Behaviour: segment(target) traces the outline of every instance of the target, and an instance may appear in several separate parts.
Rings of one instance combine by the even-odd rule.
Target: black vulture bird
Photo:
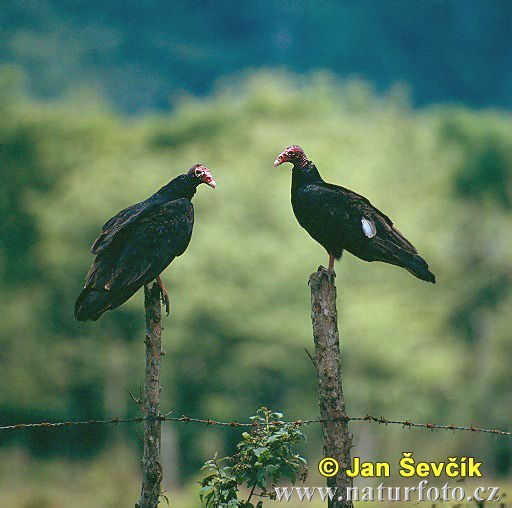
[[[214,189],[216,185],[208,168],[197,163],[185,173],[175,178],[146,200],[131,206],[121,211],[104,224],[100,235],[93,244],[91,252],[97,256],[86,277],[85,285],[75,304],[75,318],[80,321],[97,320],[104,312],[117,308],[129,299],[138,289],[156,279],[160,287],[163,301],[169,315],[169,298],[160,277],[163,270],[177,257],[184,253],[191,239],[194,221],[194,209],[191,201],[199,184],[205,183]]]
[[[435,275],[429,271],[427,262],[417,253],[415,248],[393,225],[391,220],[362,196],[345,188],[325,182],[320,175],[314,163],[307,158],[303,150],[297,144],[284,149],[273,164],[277,167],[285,162],[293,163],[292,176],[291,200],[294,213],[300,225],[318,242],[325,248],[329,256],[329,273],[333,272],[335,259],[340,259],[344,249],[364,261],[380,261],[404,268],[421,280],[435,283]]]

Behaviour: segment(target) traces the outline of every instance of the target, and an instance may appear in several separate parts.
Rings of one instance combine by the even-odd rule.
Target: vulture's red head
[[[187,174],[193,178],[197,179],[199,184],[204,183],[211,187],[215,189],[216,183],[211,174],[209,169],[207,167],[200,164],[196,164],[189,169]]]
[[[288,162],[301,167],[307,164],[307,158],[303,150],[300,146],[296,145],[291,145],[284,150],[277,158],[274,163],[275,168],[276,167],[286,162]]]

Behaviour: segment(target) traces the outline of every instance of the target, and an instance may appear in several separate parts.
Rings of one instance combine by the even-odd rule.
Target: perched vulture
[[[435,275],[429,271],[427,262],[419,255],[413,245],[394,227],[392,221],[362,196],[345,188],[324,182],[314,163],[307,158],[303,150],[296,144],[285,149],[278,157],[274,163],[276,167],[286,162],[293,163],[292,176],[291,200],[294,213],[300,225],[318,242],[325,248],[329,256],[329,272],[333,272],[335,259],[340,259],[344,249],[364,261],[380,261],[404,268],[421,280],[435,283]]]
[[[129,299],[138,289],[156,279],[160,287],[167,314],[169,313],[169,301],[167,292],[160,278],[162,271],[177,257],[184,253],[190,241],[194,222],[194,209],[191,201],[199,184],[205,183],[214,189],[216,185],[208,168],[197,163],[185,173],[175,178],[146,200],[124,209],[105,223],[99,236],[93,244],[91,252],[97,256],[86,277],[85,285],[75,304],[75,318],[80,321],[97,320],[104,312],[117,308]]]

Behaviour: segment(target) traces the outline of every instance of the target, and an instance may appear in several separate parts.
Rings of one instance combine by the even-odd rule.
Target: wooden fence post
[[[162,470],[160,455],[161,449],[160,391],[160,363],[162,351],[161,342],[162,325],[161,318],[160,289],[156,282],[149,290],[144,289],[145,300],[144,300],[146,319],[146,336],[145,340],[146,350],[146,359],[143,407],[144,423],[144,449],[142,462],[143,470],[143,476],[141,496],[136,508],[157,508],[161,492]]]
[[[339,470],[336,475],[327,479],[327,485],[337,492],[333,499],[328,502],[329,508],[352,507],[352,501],[346,501],[346,489],[352,487],[352,479],[345,473],[351,466],[350,452],[352,444],[352,436],[349,432],[346,418],[345,405],[343,394],[339,344],[339,336],[337,322],[335,275],[330,275],[324,267],[320,266],[317,272],[311,274],[309,281],[311,293],[312,318],[315,349],[314,363],[317,370],[320,414],[322,421],[322,425],[324,449],[324,457],[330,457],[336,459],[339,465]],[[337,498],[342,494],[343,500]]]

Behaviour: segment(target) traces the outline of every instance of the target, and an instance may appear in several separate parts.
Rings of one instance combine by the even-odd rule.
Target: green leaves
[[[228,507],[258,508],[264,506],[261,500],[255,505],[250,502],[253,495],[263,497],[274,498],[273,490],[269,491],[280,479],[289,479],[293,485],[298,478],[304,481],[308,471],[306,459],[294,453],[294,447],[305,437],[296,424],[282,422],[283,414],[261,407],[251,419],[254,426],[252,431],[242,433],[242,439],[237,446],[237,454],[218,460],[216,455],[212,460],[206,462],[202,469],[212,472],[201,483],[200,497],[207,508]],[[251,491],[246,501],[238,500],[239,488],[245,485]],[[230,464],[221,467],[222,463]]]
[[[202,469],[213,472],[203,479],[201,483],[202,487],[199,494],[201,499],[206,507],[217,507],[221,506],[234,507],[240,506],[237,495],[238,489],[237,483],[231,472],[231,468],[227,467],[221,467],[219,464],[228,458],[218,459],[216,454],[214,459],[206,462]]]

